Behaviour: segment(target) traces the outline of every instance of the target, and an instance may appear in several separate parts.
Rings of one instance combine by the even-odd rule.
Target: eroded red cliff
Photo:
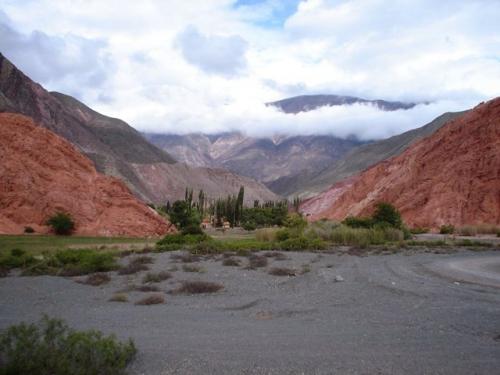
[[[341,220],[348,216],[369,215],[377,202],[384,201],[392,203],[400,210],[405,221],[409,225],[435,228],[445,224],[457,225],[487,223],[500,224],[500,97],[481,104],[464,115],[449,122],[434,134],[416,143],[399,156],[379,163],[347,181],[342,182],[302,204],[301,209],[312,220],[323,218]]]
[[[56,212],[63,211],[71,214],[76,224],[76,234],[107,236],[157,236],[176,230],[170,223],[132,195],[126,186],[118,179],[102,175],[96,171],[92,162],[67,141],[46,129],[36,126],[30,118],[18,114],[0,113],[0,233],[9,234],[22,233],[25,226],[31,226],[38,232],[47,232],[46,219]]]

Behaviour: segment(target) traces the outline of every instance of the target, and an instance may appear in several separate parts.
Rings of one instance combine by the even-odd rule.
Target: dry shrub
[[[116,293],[108,300],[111,302],[128,302],[128,296],[124,293]]]
[[[204,271],[205,270],[201,267],[197,265],[192,265],[184,264],[182,268],[184,272],[194,272],[203,273]]]
[[[282,253],[277,251],[273,251],[271,252],[266,252],[264,255],[265,257],[272,258],[278,261],[286,260],[288,259],[285,254]]]
[[[159,287],[158,287],[154,285],[143,285],[139,286],[135,286],[133,289],[133,290],[141,292],[158,292],[160,291]]]
[[[169,272],[163,271],[161,271],[157,273],[148,272],[144,277],[142,281],[144,283],[157,283],[171,278],[172,276]]]
[[[297,272],[296,270],[288,268],[284,268],[274,267],[276,268],[272,268],[269,270],[269,274],[275,276],[296,276]]]
[[[142,255],[144,256],[140,256],[136,257],[129,262],[132,264],[150,264],[154,263],[154,259],[152,257]]]
[[[174,294],[196,294],[215,293],[223,289],[223,285],[217,283],[201,281],[185,281],[176,289],[171,292]]]
[[[268,263],[268,259],[264,256],[255,255],[251,255],[248,260],[248,264],[247,269],[254,269],[259,268],[266,267]]]
[[[111,280],[110,276],[105,273],[96,273],[94,274],[89,275],[83,280],[79,281],[79,284],[80,283],[93,286],[99,286],[107,283],[111,281]]]
[[[240,266],[240,264],[241,264],[239,260],[231,257],[227,258],[226,258],[222,261],[222,265],[225,266]]]
[[[148,296],[136,302],[135,301],[135,305],[146,305],[161,304],[165,303],[165,298],[163,295],[159,294],[154,294],[149,296]]]
[[[176,261],[184,263],[189,263],[196,262],[200,260],[200,257],[192,254],[190,253],[182,253],[178,254],[172,254],[170,257],[170,259]]]
[[[277,237],[278,228],[263,228],[255,231],[255,236],[257,241],[271,242],[276,241]]]
[[[118,274],[123,275],[127,275],[134,274],[139,272],[148,270],[149,269],[147,265],[140,263],[136,263],[132,262],[127,265],[123,267],[118,270]]]
[[[460,227],[456,229],[456,233],[462,236],[475,236],[479,234],[495,234],[499,232],[500,231],[500,227],[497,226],[493,224],[481,224],[477,225],[467,225]]]

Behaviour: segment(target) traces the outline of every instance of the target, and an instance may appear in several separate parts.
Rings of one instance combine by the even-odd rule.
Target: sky
[[[48,89],[72,95],[103,114],[123,119],[140,131],[171,133],[241,131],[251,135],[268,136],[279,134],[330,134],[342,137],[354,136],[363,140],[384,138],[423,125],[444,112],[464,110],[500,94],[500,0],[286,0],[129,0],[0,0],[0,51],[25,73]],[[422,103],[407,111],[384,112],[367,105],[331,107],[290,116],[263,104],[292,96],[308,94],[340,94],[372,99],[407,101]]]

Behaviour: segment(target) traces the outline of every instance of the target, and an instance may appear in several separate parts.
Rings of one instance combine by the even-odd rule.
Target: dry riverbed
[[[149,269],[130,274],[107,273],[98,286],[85,285],[86,277],[65,278],[49,276],[29,277],[11,276],[0,279],[0,329],[21,321],[36,321],[42,314],[65,319],[72,327],[86,329],[93,328],[135,340],[139,353],[130,370],[131,374],[437,374],[495,374],[500,367],[500,252],[491,249],[483,252],[459,251],[452,254],[421,253],[359,256],[328,253],[259,253],[260,258],[212,256],[190,259],[179,252],[150,254],[140,262]],[[215,283],[224,287],[214,293],[184,294],[182,287],[191,286],[188,291],[200,291],[209,284],[185,284],[191,281]],[[148,297],[163,303],[147,305],[135,304]],[[125,264],[132,262],[139,255],[130,255],[119,260]],[[152,273],[145,284],[144,279],[148,272]],[[126,301],[112,303],[111,298]]]

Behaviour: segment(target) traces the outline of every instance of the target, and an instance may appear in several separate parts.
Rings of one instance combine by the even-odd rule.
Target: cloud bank
[[[497,0],[445,0],[438,2],[427,0],[315,0],[287,2],[287,6],[274,0],[214,0],[210,1],[152,0],[124,3],[117,0],[74,2],[0,0],[0,50],[29,75],[50,89],[76,95],[87,104],[105,114],[123,119],[139,130],[171,133],[241,131],[255,135],[290,134],[332,134],[345,137],[354,135],[361,139],[383,138],[423,125],[444,112],[467,109],[480,102],[500,95],[500,6]],[[333,94],[359,96],[363,98],[420,102],[431,101],[430,105],[420,105],[408,111],[383,112],[369,106],[330,107],[297,115],[287,115],[268,107],[264,103],[302,94]]]

